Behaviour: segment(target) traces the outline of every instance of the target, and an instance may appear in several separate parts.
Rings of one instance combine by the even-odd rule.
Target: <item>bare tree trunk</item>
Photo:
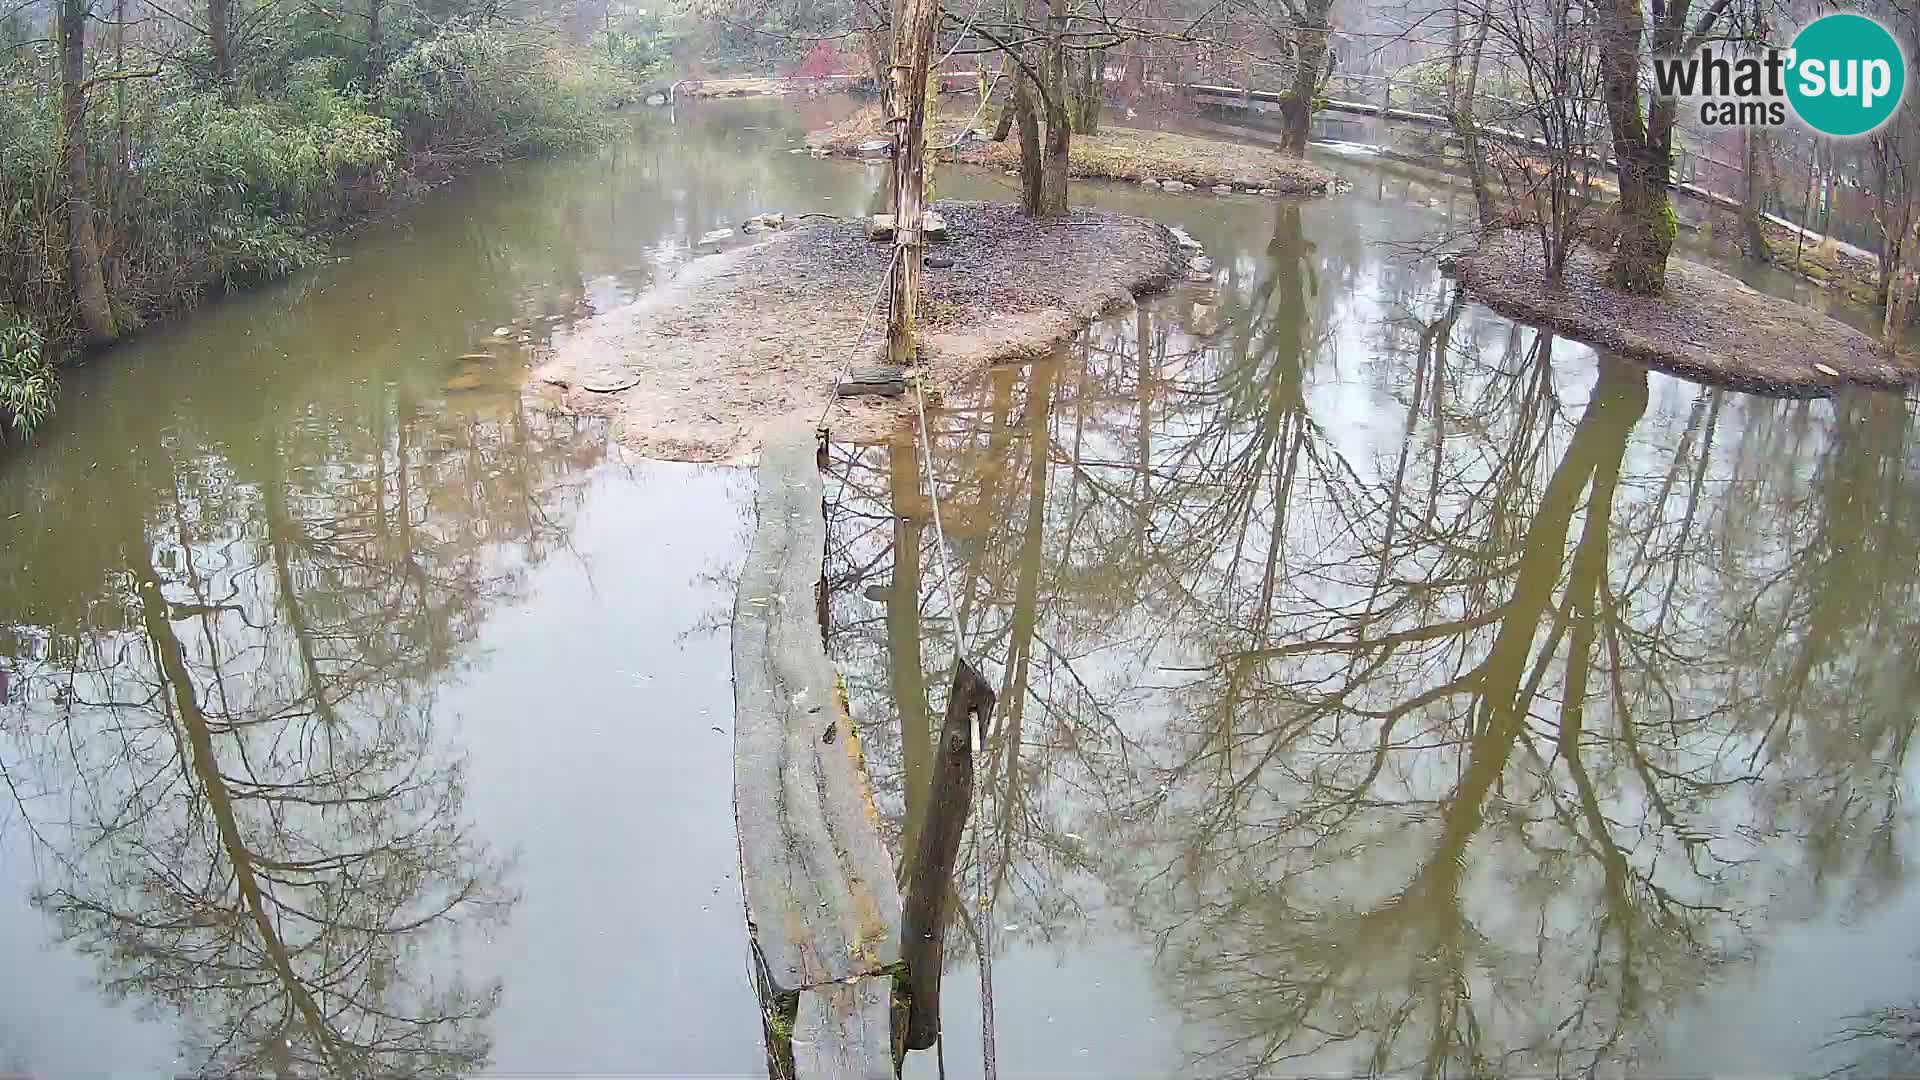
[[[1869,139],[1875,166],[1875,213],[1881,241],[1877,255],[1879,274],[1875,301],[1884,308],[1892,303],[1893,287],[1901,266],[1901,255],[1914,220],[1914,202],[1907,196],[1916,186],[1909,181],[1908,171],[1901,158],[1899,140],[1884,131]]]
[[[892,52],[892,23],[890,5],[872,0],[858,0],[855,5],[856,18],[864,25],[861,32],[862,49],[869,67],[869,77],[875,90],[884,94],[890,86],[889,68]]]
[[[1122,101],[1133,102],[1144,93],[1146,81],[1146,62],[1139,37],[1131,37],[1127,40],[1121,88]]]
[[[1281,147],[1284,152],[1296,155],[1305,154],[1311,131],[1311,121],[1317,97],[1325,76],[1330,75],[1328,67],[1331,0],[1306,0],[1293,21],[1295,67],[1293,83],[1282,103],[1283,130]]]
[[[1041,144],[1032,84],[1025,72],[1016,70],[1014,74],[1015,84],[1011,113],[1018,122],[1020,141],[1020,173],[1023,213],[1030,217],[1040,217],[1043,211]]]
[[[1082,56],[1082,63],[1076,65],[1076,74],[1079,76],[1073,129],[1077,134],[1090,135],[1098,133],[1105,87],[1105,50],[1086,50]]]
[[[229,0],[208,0],[208,29],[216,79],[223,84],[230,83],[233,78],[233,66],[229,33],[231,20]]]
[[[1634,295],[1657,295],[1663,290],[1666,264],[1675,240],[1676,226],[1670,203],[1671,141],[1675,105],[1673,99],[1655,99],[1651,118],[1643,112],[1639,81],[1641,45],[1647,30],[1645,16],[1638,0],[1608,0],[1599,6],[1601,25],[1602,98],[1608,113],[1614,151],[1618,164],[1618,242],[1608,273],[1612,286]]]
[[[896,128],[894,152],[896,265],[892,274],[892,302],[888,339],[889,361],[897,367],[906,367],[915,357],[915,318],[925,243],[922,228],[931,51],[938,0],[906,0],[899,20],[901,35],[892,72],[895,105],[905,117],[904,128]]]
[[[1001,55],[999,74],[989,82],[991,99],[986,107],[987,114],[991,119],[990,129],[992,142],[1004,142],[1011,132],[1014,121],[1014,100],[1016,89],[1021,80],[1019,69],[1010,56]]]
[[[1492,228],[1500,215],[1487,172],[1487,161],[1480,141],[1477,119],[1477,87],[1486,44],[1491,30],[1492,13],[1485,0],[1482,4],[1472,43],[1467,51],[1467,62],[1464,74],[1460,70],[1461,57],[1457,49],[1450,65],[1450,116],[1454,130],[1461,143],[1464,160],[1478,210],[1480,229]],[[1456,3],[1456,36],[1458,31],[1459,7]],[[1391,86],[1389,82],[1386,95],[1390,101]]]
[[[385,0],[368,0],[368,43],[367,58],[368,82],[370,86],[376,86],[385,68],[384,30],[383,26],[384,4]]]
[[[1744,133],[1744,187],[1740,213],[1743,233],[1743,251],[1747,258],[1761,262],[1770,262],[1772,257],[1771,248],[1765,236],[1762,223],[1762,202],[1766,190],[1763,169],[1763,156],[1767,154],[1769,145],[1765,130],[1748,128]]]
[[[1043,94],[1046,111],[1045,142],[1041,174],[1040,216],[1063,215],[1067,209],[1068,171],[1072,128],[1067,106],[1067,88],[1068,78],[1064,37],[1069,19],[1067,0],[1050,0],[1045,61],[1043,71],[1048,84]]]
[[[1920,303],[1920,257],[1920,224],[1914,224],[1916,217],[1920,217],[1913,198],[1910,194],[1907,205],[1907,218],[1910,224],[1901,240],[1898,260],[1890,277],[1883,329],[1883,339],[1889,352],[1896,351]]]
[[[84,342],[90,345],[104,344],[117,338],[117,327],[106,288],[96,224],[87,146],[85,86],[85,22],[87,14],[84,0],[62,0],[59,16],[61,60],[61,104],[60,127],[62,166],[66,189],[68,238],[67,248],[69,279],[75,294]]]

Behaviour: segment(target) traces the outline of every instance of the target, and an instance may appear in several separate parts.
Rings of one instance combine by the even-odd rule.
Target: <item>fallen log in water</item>
[[[825,547],[822,486],[811,428],[787,427],[770,434],[764,446],[756,506],[757,525],[735,598],[732,633],[735,704],[735,808],[747,912],[772,1069],[805,1080],[812,1077],[888,1078],[895,1075],[889,1033],[893,971],[898,967],[901,904],[890,859],[879,837],[859,748],[820,633],[817,599]]]
[[[901,953],[907,965],[908,1013],[903,1042],[907,1051],[933,1048],[940,1031],[940,993],[947,914],[946,901],[952,890],[955,862],[972,803],[974,772],[971,721],[977,721],[983,740],[997,698],[994,690],[965,659],[958,661],[944,716],[927,799],[928,819],[919,836],[903,918]]]

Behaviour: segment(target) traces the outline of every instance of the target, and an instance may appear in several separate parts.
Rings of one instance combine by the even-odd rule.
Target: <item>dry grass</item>
[[[1070,146],[1069,173],[1074,177],[1136,181],[1174,179],[1203,188],[1224,184],[1243,190],[1270,190],[1283,194],[1322,194],[1331,190],[1337,179],[1334,174],[1310,162],[1261,146],[1241,144],[1183,134],[1108,126],[1092,136],[1075,136]],[[887,136],[877,107],[870,107],[815,137],[810,143],[836,155],[849,155],[862,143]],[[1004,169],[1018,168],[1019,148],[1014,140],[1001,143],[969,141],[956,150],[940,153],[937,158]],[[937,117],[928,139],[935,146],[953,143],[971,116],[971,112]]]

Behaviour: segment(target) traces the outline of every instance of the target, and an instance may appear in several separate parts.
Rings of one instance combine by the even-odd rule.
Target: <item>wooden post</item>
[[[996,701],[996,693],[976,669],[961,658],[957,664],[941,728],[938,748],[928,780],[927,819],[919,835],[902,915],[900,956],[907,966],[908,1012],[903,1044],[908,1051],[932,1048],[940,1032],[940,989],[947,915],[946,905],[961,839],[971,807],[974,775],[971,722],[975,718],[984,735]]]
[[[915,357],[913,334],[924,251],[922,229],[927,112],[927,87],[938,0],[905,0],[895,59],[890,73],[895,108],[905,123],[895,125],[894,153],[896,270],[893,276],[888,333],[888,361],[896,367],[906,367]]]

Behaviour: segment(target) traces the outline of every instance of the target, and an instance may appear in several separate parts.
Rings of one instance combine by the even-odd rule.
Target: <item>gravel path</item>
[[[832,219],[803,225],[751,246],[694,261],[671,283],[634,303],[595,318],[533,374],[536,381],[557,387],[568,408],[614,416],[621,441],[649,456],[688,461],[741,460],[753,454],[768,423],[820,417],[843,366],[872,367],[881,357],[885,311],[873,316],[862,347],[853,349],[894,250],[891,243],[869,241],[863,221]],[[1166,228],[1140,219],[1085,210],[1037,224],[1002,204],[941,202],[952,240],[929,244],[928,255],[953,265],[923,270],[921,362],[934,388],[952,385],[996,360],[1042,354],[1109,307],[1171,283],[1183,265],[1178,244]],[[828,422],[839,437],[882,438],[911,407],[899,399],[857,398],[835,402]]]

